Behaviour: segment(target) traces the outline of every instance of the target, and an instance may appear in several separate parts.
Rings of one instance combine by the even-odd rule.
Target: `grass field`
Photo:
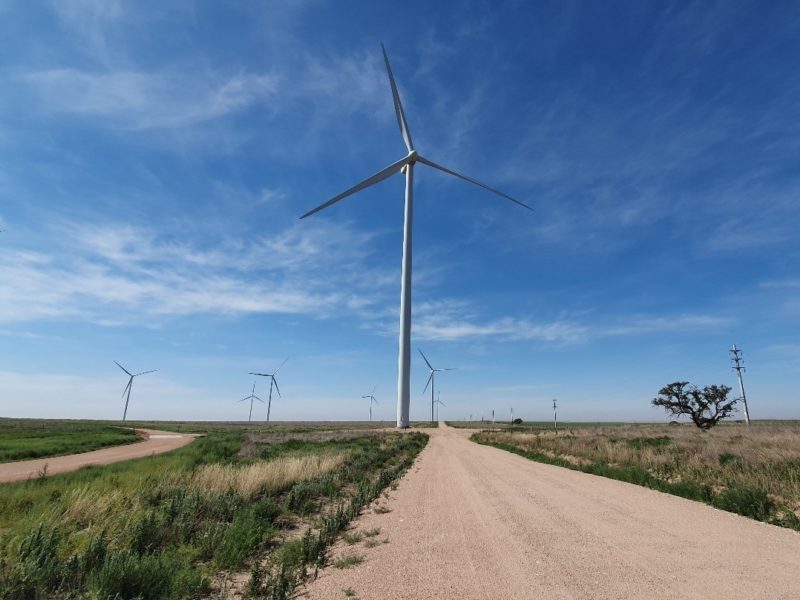
[[[138,442],[140,439],[131,428],[122,428],[110,424],[86,421],[67,421],[20,419],[0,419],[0,462],[6,462],[55,456],[85,452],[106,447]]]
[[[704,433],[692,425],[615,425],[572,427],[558,432],[530,427],[519,427],[512,431],[483,431],[472,436],[474,441],[514,452],[531,459],[633,483],[696,500],[763,521],[800,530],[800,422],[755,422],[750,427],[740,424],[724,424]]]
[[[215,424],[192,444],[168,454],[29,481],[0,485],[0,598],[197,598],[242,591],[251,597],[286,598],[309,570],[325,564],[327,548],[352,518],[405,470],[428,440],[426,435],[338,429],[329,431],[318,425],[264,432]]]

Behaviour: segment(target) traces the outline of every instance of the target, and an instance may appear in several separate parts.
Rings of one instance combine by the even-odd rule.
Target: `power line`
[[[730,351],[733,370],[737,371],[738,379],[740,387],[740,398],[743,402],[745,419],[747,425],[750,425],[750,420],[749,411],[744,388],[742,372],[746,369],[743,364],[742,351],[734,344]]]
[[[554,430],[557,431],[557,400],[553,399],[554,420]]]

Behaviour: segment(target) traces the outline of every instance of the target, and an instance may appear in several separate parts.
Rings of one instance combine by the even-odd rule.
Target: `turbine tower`
[[[370,399],[369,406],[369,421],[372,422],[372,404],[375,403],[376,405],[380,405],[375,398],[374,394],[376,387],[376,385],[370,394],[362,396],[362,399]]]
[[[272,397],[273,385],[279,396],[281,399],[282,397],[277,383],[276,376],[278,372],[285,364],[288,360],[288,358],[283,361],[283,362],[274,373],[259,373],[251,372],[248,374],[264,377],[270,377],[270,384],[268,400],[268,406],[266,422],[268,423],[270,419],[271,403],[271,399]]]
[[[304,219],[359,191],[378,183],[399,172],[403,172],[406,181],[404,215],[401,284],[398,373],[397,427],[405,428],[409,426],[410,389],[411,317],[412,247],[413,199],[413,176],[415,164],[420,163],[471,183],[498,195],[527,209],[534,209],[510,196],[474,179],[438,164],[420,155],[414,147],[402,105],[385,48],[381,45],[392,94],[393,102],[400,131],[408,153],[407,155],[366,179],[304,214],[299,218]]]
[[[265,402],[254,394],[256,384],[254,380],[252,392],[249,396],[243,398],[238,402],[242,402],[250,399],[250,410],[248,420],[248,422],[251,422],[252,418],[253,400],[257,400],[263,404]]]
[[[119,363],[116,361],[112,361],[129,376],[129,380],[127,385],[122,394],[122,397],[125,397],[127,392],[122,422],[126,420],[127,411],[132,387],[133,379],[138,376],[158,371],[156,370],[151,370],[134,374],[131,373],[126,369]]]
[[[434,422],[434,383],[435,385],[434,377],[436,372],[456,370],[452,368],[434,368],[419,348],[418,350],[430,370],[430,374],[423,393],[424,394],[430,384],[431,392],[431,422]]]
[[[436,420],[438,423],[439,419],[439,405],[447,407],[446,406],[446,404],[440,400],[440,393],[437,392],[437,398],[436,402],[437,406],[436,409]]]

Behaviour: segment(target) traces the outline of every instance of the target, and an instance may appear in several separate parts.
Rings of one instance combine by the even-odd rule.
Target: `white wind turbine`
[[[132,387],[133,379],[138,376],[158,371],[156,370],[151,370],[134,374],[131,373],[126,369],[119,363],[116,361],[112,361],[129,376],[129,380],[127,385],[122,394],[122,397],[125,397],[127,392],[127,396],[123,416],[123,423],[126,419],[127,411]]]
[[[532,210],[529,206],[472,178],[445,167],[423,157],[415,150],[385,48],[381,45],[393,98],[394,106],[398,123],[408,154],[375,174],[301,216],[301,220],[359,191],[375,184],[399,172],[404,172],[406,181],[403,236],[403,252],[401,278],[400,324],[398,370],[397,426],[405,428],[409,426],[410,384],[410,341],[411,319],[412,233],[413,207],[413,175],[414,167],[418,162],[481,187],[523,207]]]
[[[445,371],[456,370],[453,368],[434,368],[425,356],[419,348],[418,350],[430,370],[430,374],[423,393],[424,394],[430,384],[431,392],[431,422],[434,422],[434,395],[435,373]]]
[[[255,395],[255,388],[256,384],[254,380],[252,392],[249,396],[243,398],[238,402],[242,402],[250,399],[250,410],[248,420],[248,422],[251,422],[252,418],[253,400],[257,400],[263,404],[264,402],[262,399]]]
[[[447,407],[446,406],[446,404],[440,400],[440,394],[441,393],[437,392],[437,396],[436,403],[437,404],[436,411],[436,420],[438,423],[439,419],[439,405]]]
[[[271,402],[273,386],[276,390],[280,398],[282,398],[277,382],[276,377],[275,377],[280,369],[283,367],[288,360],[288,358],[283,361],[276,371],[270,374],[250,372],[249,374],[264,377],[270,377],[270,386],[268,400],[268,405],[267,416],[266,420],[268,423],[270,418]]]
[[[364,399],[370,398],[369,409],[369,421],[372,422],[372,404],[375,403],[376,405],[380,405],[375,398],[374,394],[376,387],[376,385],[370,394],[361,396]]]

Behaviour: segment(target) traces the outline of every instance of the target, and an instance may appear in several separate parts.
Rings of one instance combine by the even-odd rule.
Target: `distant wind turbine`
[[[439,405],[447,407],[446,406],[446,404],[440,400],[440,395],[437,391],[437,398],[436,402],[437,406],[436,407],[436,420],[438,423],[439,419]]]
[[[370,394],[361,396],[364,399],[370,398],[369,407],[369,421],[372,422],[372,407],[373,401],[376,405],[380,405],[375,398],[374,394],[376,387],[376,385]]]
[[[434,395],[435,373],[445,371],[456,370],[453,368],[434,368],[419,348],[418,350],[430,370],[430,374],[423,393],[423,395],[430,385],[431,393],[431,422],[434,422]]]
[[[288,358],[283,361],[276,371],[270,374],[250,372],[249,374],[264,377],[270,377],[270,387],[269,391],[268,404],[267,417],[266,421],[269,422],[270,418],[271,402],[273,386],[276,390],[280,398],[282,398],[277,382],[276,377],[275,377],[280,369],[283,367],[288,360]]]
[[[156,372],[158,370],[151,370],[133,374],[126,369],[119,363],[116,361],[112,361],[129,376],[129,380],[127,385],[122,394],[122,397],[126,397],[126,398],[123,416],[123,423],[126,419],[127,411],[132,387],[133,379],[138,376],[150,373]]]
[[[238,402],[242,402],[250,399],[250,410],[249,415],[248,422],[251,422],[252,418],[253,401],[258,400],[259,402],[264,403],[264,401],[254,394],[256,384],[254,380],[252,392],[249,396],[243,398]]]
[[[400,324],[398,370],[397,427],[407,428],[409,423],[410,388],[411,318],[412,248],[413,198],[413,175],[414,167],[418,162],[478,186],[496,194],[529,210],[534,210],[520,201],[481,182],[424,158],[415,150],[386,51],[382,44],[383,55],[391,89],[397,120],[408,154],[375,174],[304,214],[300,218],[305,218],[322,210],[359,191],[378,183],[399,172],[404,172],[406,180],[403,237],[403,251],[401,279]]]

